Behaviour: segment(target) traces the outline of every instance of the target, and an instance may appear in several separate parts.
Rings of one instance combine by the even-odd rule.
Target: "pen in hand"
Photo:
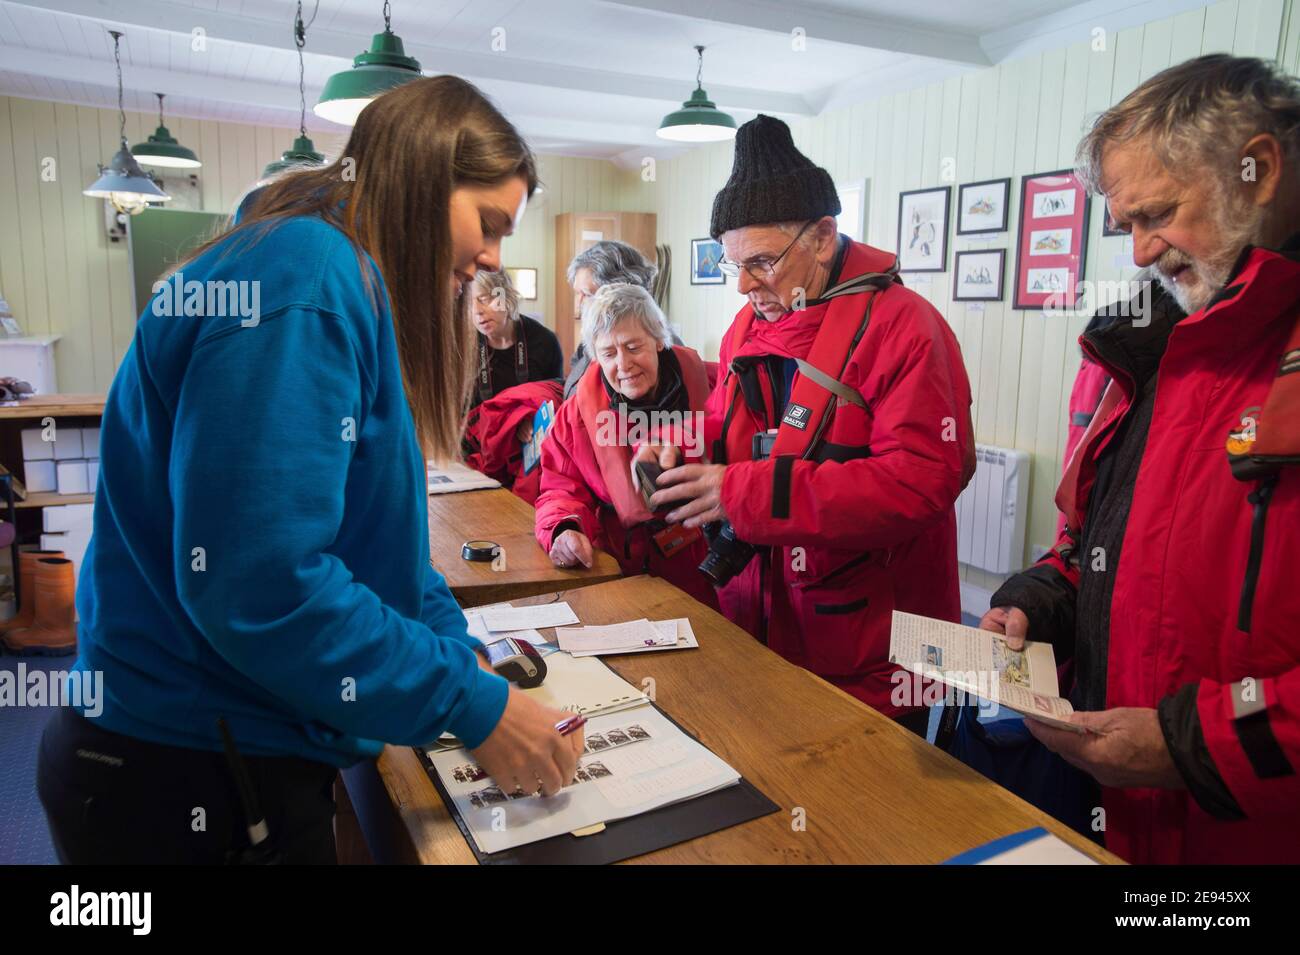
[[[585,716],[579,714],[567,718],[555,724],[555,729],[563,736],[567,736],[577,729],[585,725],[586,721]]]

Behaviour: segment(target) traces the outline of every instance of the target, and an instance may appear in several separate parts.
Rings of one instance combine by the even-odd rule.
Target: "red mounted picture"
[[[1013,307],[1019,309],[1072,309],[1081,294],[1078,285],[1083,276],[1088,234],[1088,196],[1072,169],[1024,177],[1022,182]]]

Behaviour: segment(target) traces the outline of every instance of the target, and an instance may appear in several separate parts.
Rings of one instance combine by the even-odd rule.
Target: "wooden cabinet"
[[[656,238],[657,218],[654,213],[622,212],[598,212],[594,213],[563,213],[555,216],[555,263],[554,300],[555,330],[560,342],[567,372],[570,358],[580,337],[577,317],[574,313],[574,296],[567,277],[568,265],[575,255],[601,240],[618,240],[634,247],[653,264],[656,260]]]

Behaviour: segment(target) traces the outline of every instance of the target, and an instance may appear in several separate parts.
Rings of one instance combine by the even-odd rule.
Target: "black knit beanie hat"
[[[736,135],[733,168],[729,179],[714,199],[709,233],[716,240],[725,232],[750,225],[790,221],[803,221],[838,215],[842,209],[833,181],[827,172],[814,164],[795,148],[788,125],[778,119],[762,114],[739,127]]]

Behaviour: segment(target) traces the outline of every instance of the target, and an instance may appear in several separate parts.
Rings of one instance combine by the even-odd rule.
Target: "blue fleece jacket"
[[[371,298],[357,254],[342,233],[319,218],[298,216],[261,229],[254,241],[226,238],[157,288],[110,389],[101,427],[101,458],[92,537],[78,584],[80,670],[103,672],[102,727],[142,739],[195,748],[220,749],[216,718],[224,715],[245,754],[300,756],[344,766],[380,751],[382,743],[423,744],[449,729],[473,748],[491,733],[506,705],[506,681],[479,669],[462,614],[430,561],[425,471],[402,381],[395,338],[382,280],[369,257],[363,259],[376,284]]]

